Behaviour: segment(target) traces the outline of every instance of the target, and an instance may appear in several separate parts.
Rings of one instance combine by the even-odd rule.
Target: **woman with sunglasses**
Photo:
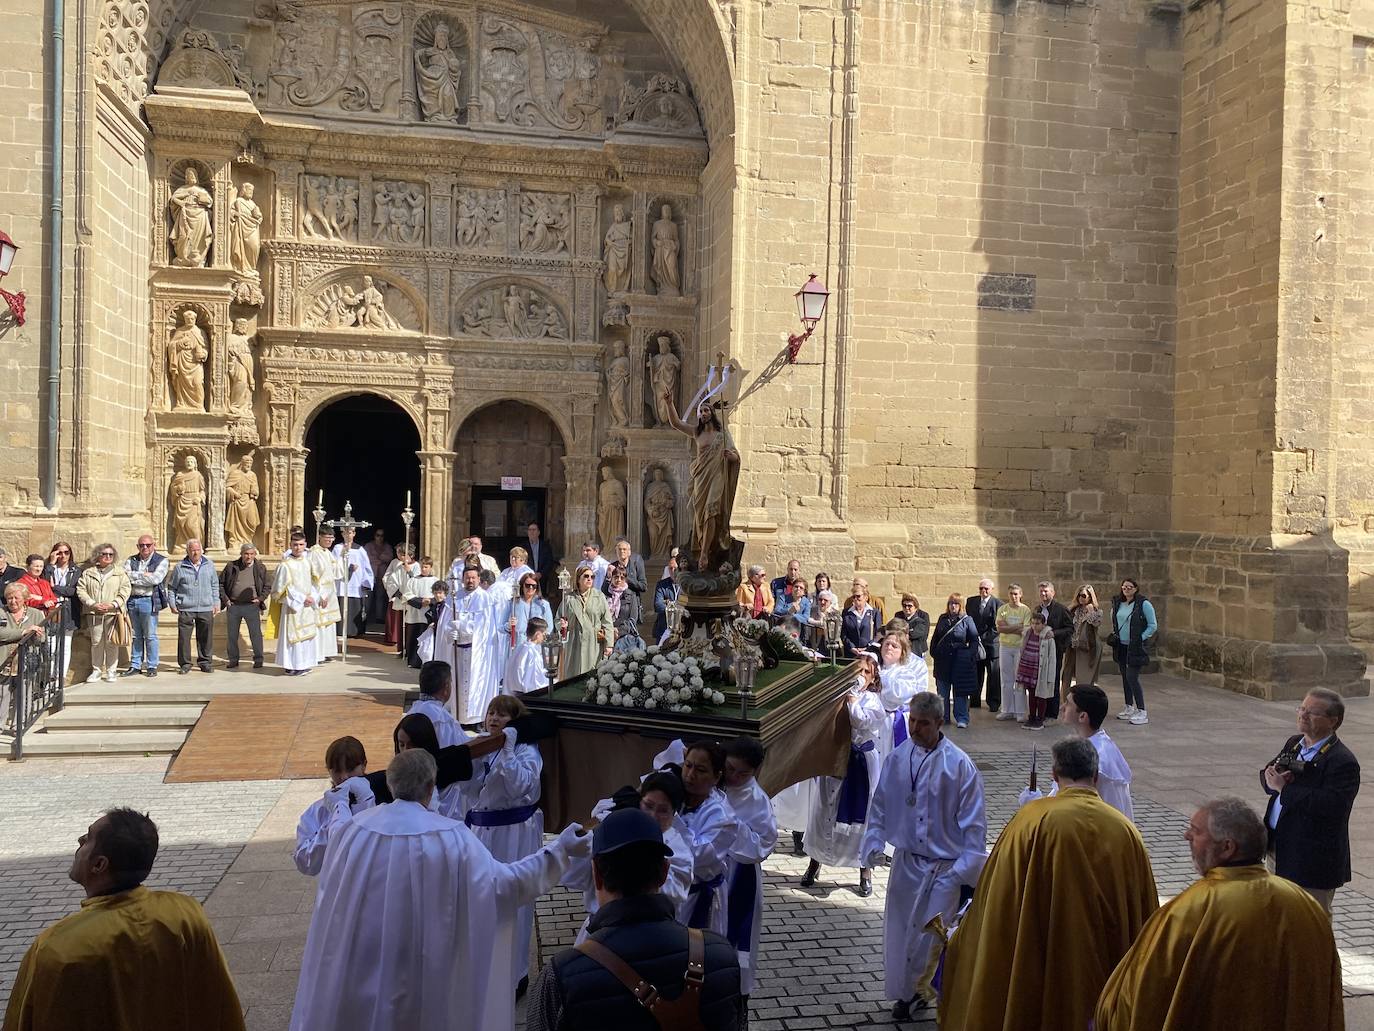
[[[526,567],[527,571],[519,577],[515,596],[504,610],[504,619],[496,625],[503,627],[502,641],[506,659],[511,649],[526,641],[529,618],[536,617],[543,619],[548,626],[553,626],[552,610],[547,600],[542,596],[537,575]]]
[[[1076,685],[1095,685],[1102,660],[1103,644],[1100,628],[1103,615],[1094,587],[1084,584],[1077,590],[1070,612],[1073,623],[1069,646],[1063,661],[1061,697],[1065,697],[1070,688]]]
[[[610,655],[613,646],[615,630],[609,612],[606,595],[595,589],[595,573],[591,566],[579,565],[575,571],[573,588],[564,597],[558,609],[558,631],[565,635],[563,679],[571,678],[593,669],[600,660]]]
[[[70,665],[71,651],[71,635],[80,625],[82,614],[80,601],[76,594],[79,571],[72,560],[72,547],[69,542],[59,541],[52,546],[43,575],[52,587],[53,594],[58,598],[61,612],[60,631],[67,639],[61,648],[62,664],[62,674],[64,682]]]

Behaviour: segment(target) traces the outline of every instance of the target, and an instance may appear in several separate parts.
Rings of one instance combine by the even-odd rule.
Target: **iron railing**
[[[29,638],[19,644],[11,664],[7,664],[0,678],[0,684],[9,688],[12,696],[8,714],[0,711],[0,725],[12,733],[11,760],[22,761],[24,735],[45,715],[62,709],[64,702],[64,687],[67,650],[70,646],[69,633],[62,630],[60,623],[48,622],[42,640]]]

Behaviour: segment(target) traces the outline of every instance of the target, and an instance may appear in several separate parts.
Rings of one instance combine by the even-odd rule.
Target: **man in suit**
[[[1330,913],[1335,890],[1351,879],[1349,818],[1360,784],[1360,763],[1335,733],[1343,721],[1345,706],[1338,692],[1316,687],[1308,692],[1297,711],[1297,726],[1300,733],[1289,738],[1279,756],[1262,770],[1261,783],[1269,798],[1264,821],[1269,833],[1267,863],[1273,872],[1301,886]]]
[[[968,601],[967,612],[977,627],[985,655],[977,664],[977,686],[970,702],[971,708],[979,708],[985,678],[987,707],[989,712],[998,713],[1001,703],[1001,679],[996,614],[1003,602],[993,594],[994,585],[990,579],[984,578],[979,582],[977,594]]]
[[[550,544],[542,538],[540,525],[536,522],[530,522],[527,526],[527,540],[525,546],[529,556],[528,563],[538,576],[543,593],[547,596],[551,588],[557,588],[553,581],[553,574],[559,562]]]
[[[1072,617],[1066,606],[1056,600],[1055,584],[1047,581],[1043,581],[1038,584],[1039,596],[1039,605],[1034,608],[1045,615],[1046,623],[1053,634],[1056,647],[1056,655],[1062,658],[1067,654],[1073,629]],[[1059,712],[1059,700],[1057,690],[1053,697],[1048,699],[1045,718],[1049,721],[1057,721]]]

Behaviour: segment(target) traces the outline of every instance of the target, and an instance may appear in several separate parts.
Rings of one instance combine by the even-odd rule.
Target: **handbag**
[[[109,629],[108,638],[109,642],[117,647],[131,646],[133,635],[132,623],[126,610],[118,607],[113,614],[114,618],[113,626]]]

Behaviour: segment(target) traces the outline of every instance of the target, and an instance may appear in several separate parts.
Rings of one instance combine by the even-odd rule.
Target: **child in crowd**
[[[503,683],[505,693],[515,695],[543,689],[548,686],[549,680],[543,657],[542,646],[548,634],[548,623],[541,617],[530,617],[527,623],[524,641],[511,652],[506,664]]]
[[[322,869],[329,838],[356,813],[372,807],[375,801],[372,790],[365,778],[367,761],[364,745],[351,735],[332,741],[326,752],[325,763],[331,785],[320,800],[314,803],[301,815],[296,832],[296,846],[293,857],[297,869],[304,874],[315,877]]]
[[[1038,610],[1032,613],[1030,627],[1024,639],[1016,673],[1016,687],[1028,691],[1028,720],[1024,725],[1027,730],[1044,730],[1048,699],[1053,697],[1057,689],[1058,655],[1052,630],[1047,626],[1044,614]]]
[[[417,651],[418,639],[430,621],[429,611],[435,600],[435,588],[441,584],[433,574],[433,559],[426,555],[421,561],[419,575],[407,578],[401,588],[401,598],[403,605],[404,633],[404,645],[407,662],[413,668],[420,668],[421,662]]]

